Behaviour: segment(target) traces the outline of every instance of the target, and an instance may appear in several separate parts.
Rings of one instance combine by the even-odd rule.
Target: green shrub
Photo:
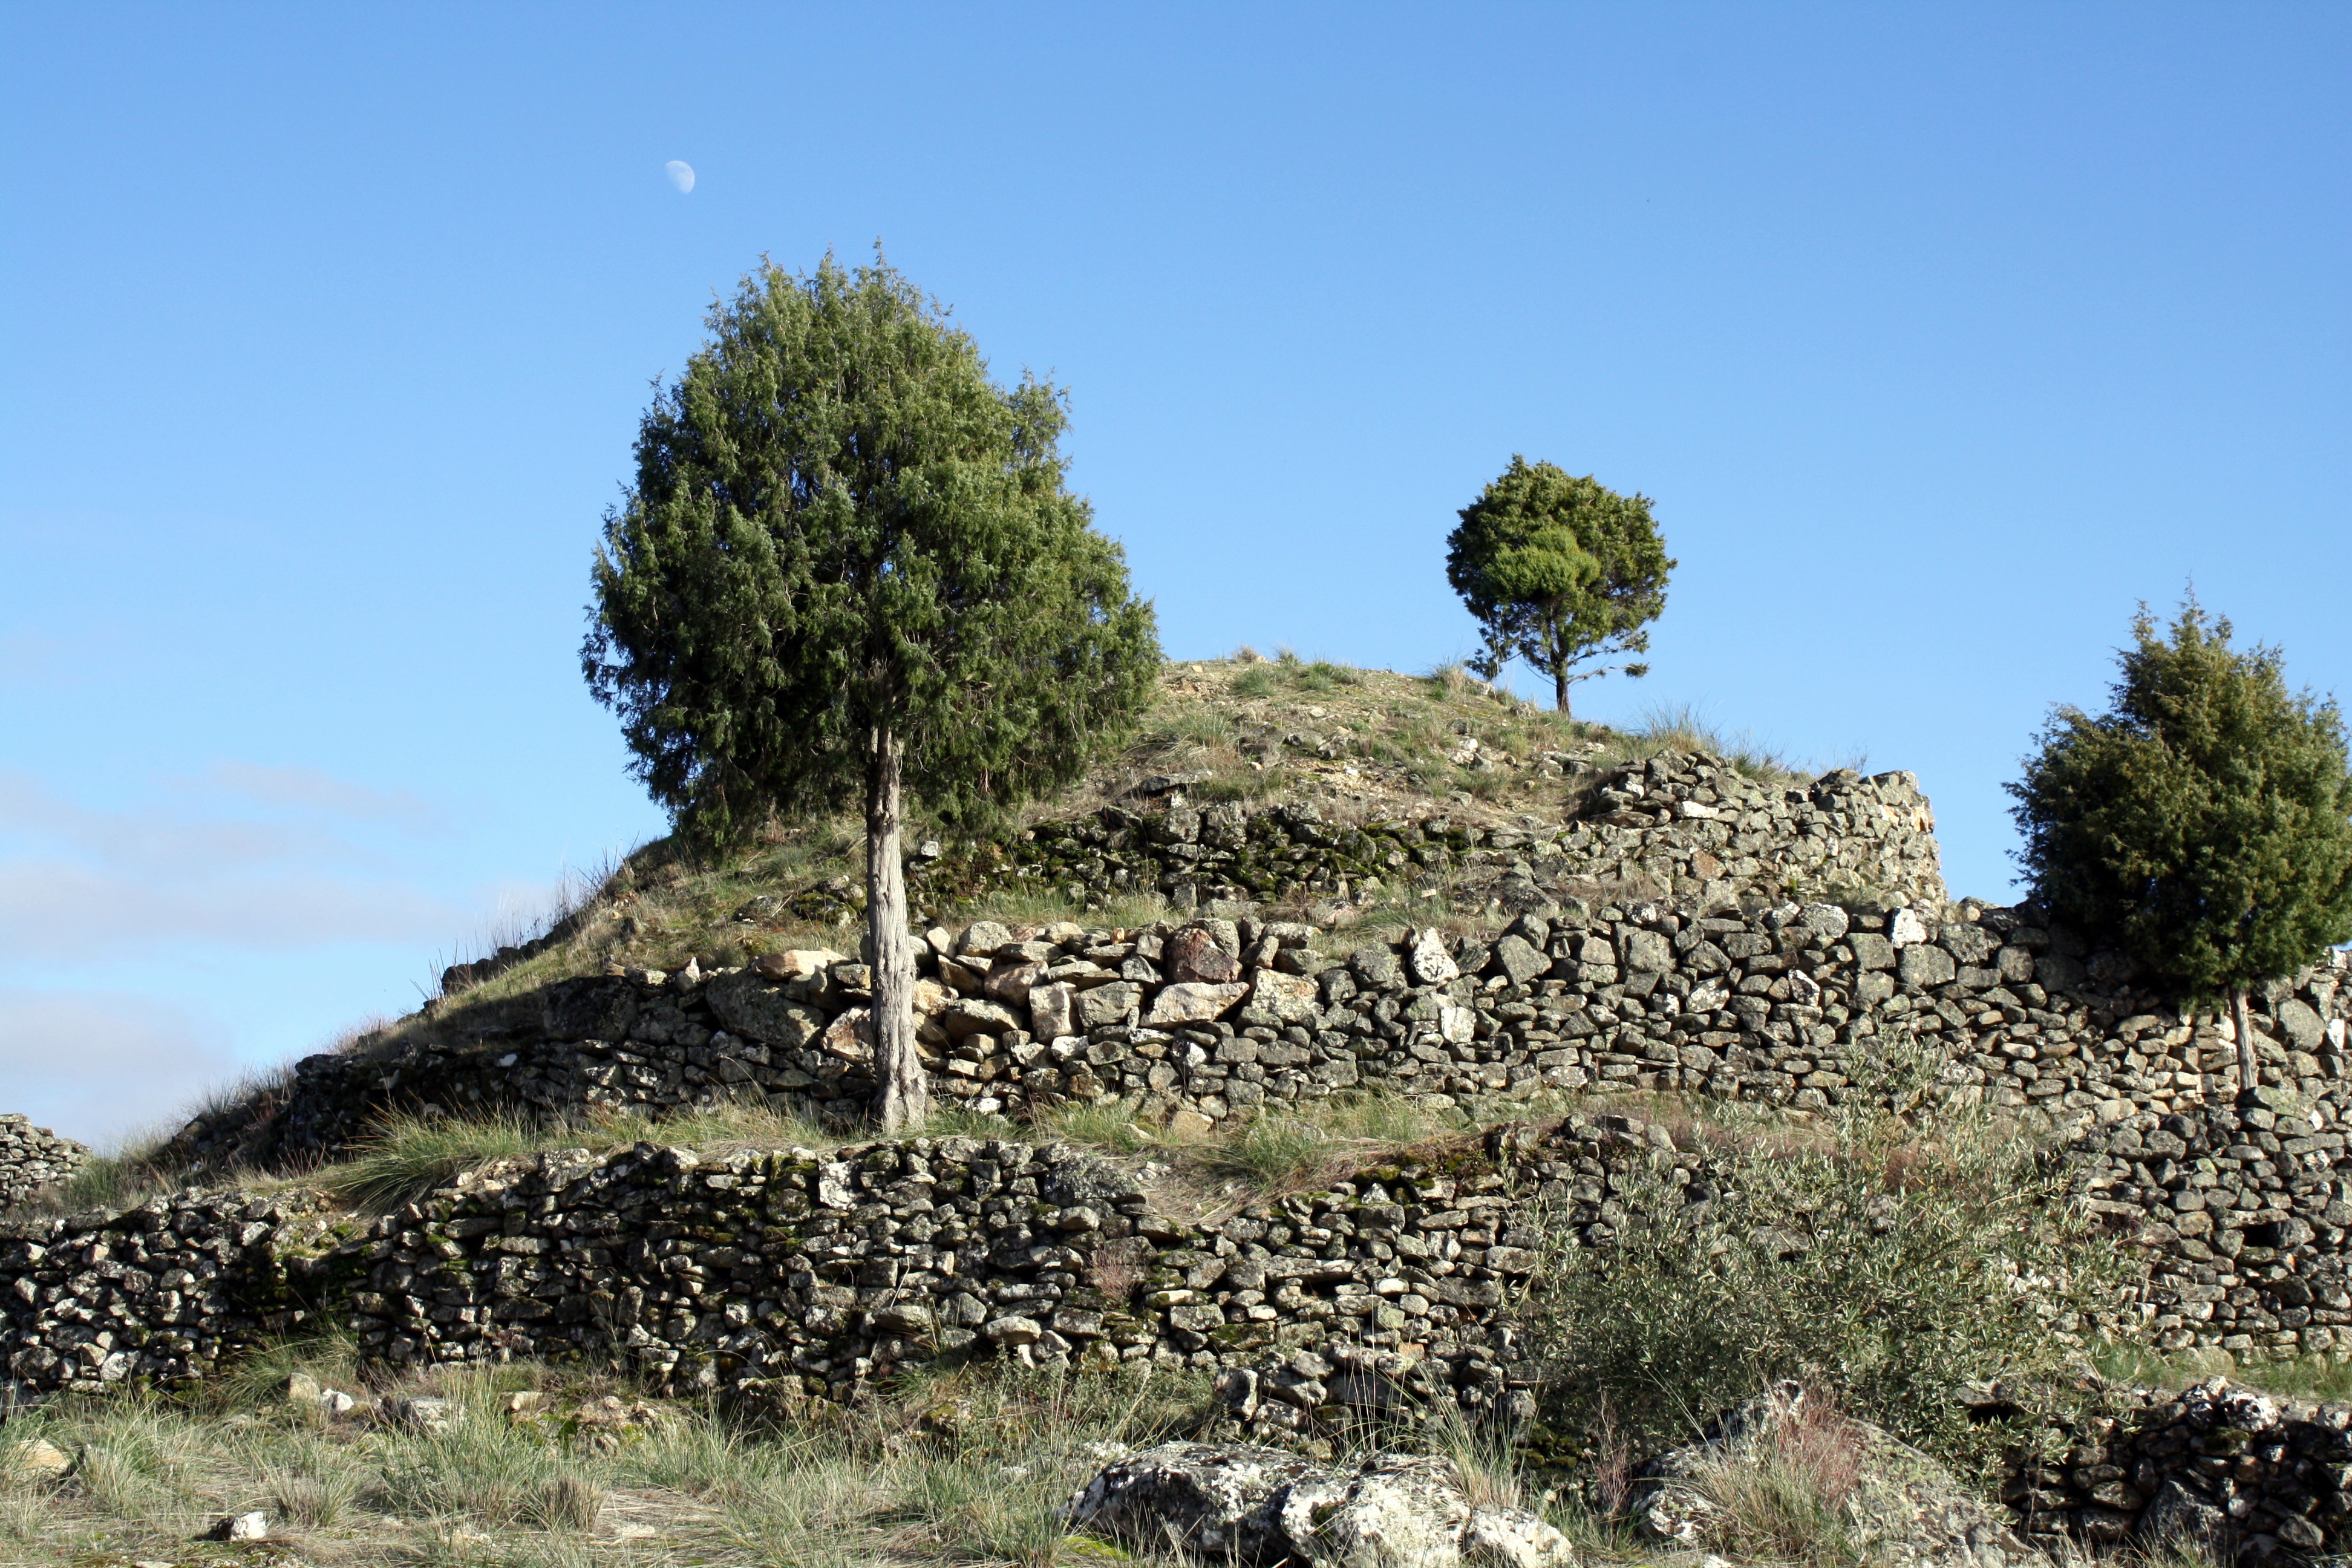
[[[1834,1394],[1843,1406],[1969,1471],[1981,1470],[2001,1441],[1999,1432],[1972,1426],[1951,1394],[1962,1382],[1996,1376],[2050,1377],[2068,1364],[2128,1270],[2119,1251],[2068,1194],[2056,1161],[1978,1112],[1948,1112],[1919,1126],[1923,1083],[1873,1085],[1912,1113],[1861,1108],[1826,1127],[1700,1124],[1690,1133],[1702,1157],[1678,1170],[1661,1158],[1611,1194],[1622,1209],[1613,1237],[1584,1247],[1563,1222],[1542,1226],[1553,1238],[1527,1305],[1529,1341],[1543,1359],[1542,1419],[1555,1440],[1590,1458],[1608,1428],[1638,1458],[1687,1439],[1697,1425],[1784,1377]]]
[[[2142,605],[2108,712],[2095,718],[2070,706],[2055,710],[2021,780],[2009,786],[2025,846],[2021,857],[2042,903],[2060,920],[2109,940],[2184,1004],[2228,999],[2233,1014],[2242,1090],[2257,1087],[2259,1073],[2246,992],[2292,974],[2352,937],[2352,754],[2340,706],[2285,688],[2282,657],[2275,647],[2232,648],[2231,623],[2209,617],[2191,595],[2165,636]]]

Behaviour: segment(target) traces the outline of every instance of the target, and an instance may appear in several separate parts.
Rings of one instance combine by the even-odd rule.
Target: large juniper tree
[[[1646,497],[1619,495],[1589,476],[1575,479],[1551,462],[1530,463],[1515,454],[1508,468],[1458,514],[1460,523],[1449,539],[1447,577],[1482,628],[1486,647],[1472,666],[1490,680],[1516,658],[1552,679],[1559,711],[1569,712],[1570,684],[1620,668],[1635,678],[1646,674],[1646,664],[1595,665],[1595,661],[1647,650],[1646,625],[1662,613],[1669,574],[1677,563],[1667,557]]]
[[[2229,621],[2210,619],[2191,596],[2164,636],[2142,606],[2108,712],[2095,718],[2070,706],[2055,710],[2020,782],[2009,785],[2025,844],[2020,857],[2053,914],[2105,934],[2185,1001],[2229,1002],[2233,1013],[2242,1089],[2258,1082],[2246,999],[2248,988],[2291,975],[2352,935],[2352,785],[2342,713],[2335,701],[2287,690],[2277,649],[2232,649]]]
[[[865,809],[874,1044],[881,1122],[893,1131],[921,1120],[929,1099],[913,1035],[913,953],[899,844],[908,796],[950,817],[1068,783],[1147,700],[1160,660],[1151,607],[1131,596],[1122,555],[1065,484],[1063,396],[1046,383],[994,384],[971,338],[877,255],[873,266],[795,276],[766,264],[709,316],[709,339],[641,419],[635,485],[606,521],[583,668],[595,695],[620,714],[637,772],[683,834],[708,846],[736,837],[778,809]]]

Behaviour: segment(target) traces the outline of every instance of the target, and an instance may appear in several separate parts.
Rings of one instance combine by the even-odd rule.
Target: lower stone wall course
[[[744,1149],[706,1153],[646,1142],[601,1154],[575,1149],[490,1164],[374,1221],[338,1212],[320,1194],[184,1192],[134,1207],[0,1229],[0,1352],[17,1398],[201,1382],[271,1341],[347,1332],[366,1362],[391,1367],[532,1359],[625,1364],[675,1394],[710,1394],[786,1415],[814,1401],[862,1402],[895,1368],[947,1355],[1098,1373],[1138,1362],[1206,1370],[1234,1427],[1257,1439],[1294,1444],[1378,1414],[1451,1400],[1476,1420],[1523,1421],[1534,1413],[1534,1363],[1513,1310],[1537,1264],[1539,1222],[1595,1247],[1613,1239],[1618,1178],[1676,1166],[1680,1190],[1702,1200],[1712,1185],[1707,1157],[1656,1123],[1600,1109],[1434,1142],[1336,1182],[1187,1223],[1159,1211],[1139,1173],[1072,1146],[955,1137],[885,1141],[831,1150]],[[2001,1493],[2028,1531],[2104,1542],[2181,1527],[2214,1533],[2244,1554],[2315,1555],[2345,1538],[2352,1406],[2282,1400],[2216,1381],[2178,1393],[2119,1388],[2014,1468]]]

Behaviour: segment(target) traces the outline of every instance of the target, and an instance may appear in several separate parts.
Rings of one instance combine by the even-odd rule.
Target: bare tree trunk
[[[2242,987],[2232,991],[2231,998],[2238,1058],[2239,1083],[2242,1093],[2252,1090],[2259,1085],[2259,1074],[2247,1002],[2247,993]]]
[[[866,851],[874,1061],[878,1090],[877,1117],[884,1132],[896,1134],[919,1129],[929,1114],[928,1086],[915,1039],[913,992],[916,978],[900,851],[902,742],[887,728],[877,725],[870,736],[866,796]]]
[[[1555,604],[1549,607],[1541,647],[1548,658],[1555,684],[1555,709],[1564,720],[1570,716],[1570,662],[1564,632],[1561,626],[1559,605]]]

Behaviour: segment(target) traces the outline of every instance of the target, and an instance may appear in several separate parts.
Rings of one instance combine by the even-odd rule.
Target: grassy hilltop
[[[1181,777],[1188,795],[1202,803],[1310,799],[1338,821],[1446,812],[1470,824],[1558,825],[1568,821],[1608,767],[1676,749],[1718,753],[1762,782],[1794,782],[1795,765],[1742,738],[1726,737],[1686,712],[1660,712],[1630,731],[1568,720],[1449,666],[1420,677],[1246,652],[1232,659],[1171,663],[1133,742],[1065,795],[1030,804],[1018,817],[964,836],[919,823],[908,840],[961,861],[991,837],[1016,837],[1037,823],[1084,816],[1157,777]],[[446,1002],[500,997],[610,964],[674,969],[698,954],[706,969],[797,945],[836,945],[857,939],[849,912],[861,907],[858,824],[849,819],[772,824],[751,847],[713,862],[695,859],[661,839],[582,889],[553,922],[558,940],[523,957],[531,941],[506,944],[510,964],[485,952],[496,977],[460,986]],[[973,890],[952,874],[931,878],[916,895],[919,916],[1141,925],[1167,910],[1152,895],[1091,907],[1051,889]],[[1349,913],[1379,921],[1378,907]],[[795,918],[794,904],[824,912]]]

